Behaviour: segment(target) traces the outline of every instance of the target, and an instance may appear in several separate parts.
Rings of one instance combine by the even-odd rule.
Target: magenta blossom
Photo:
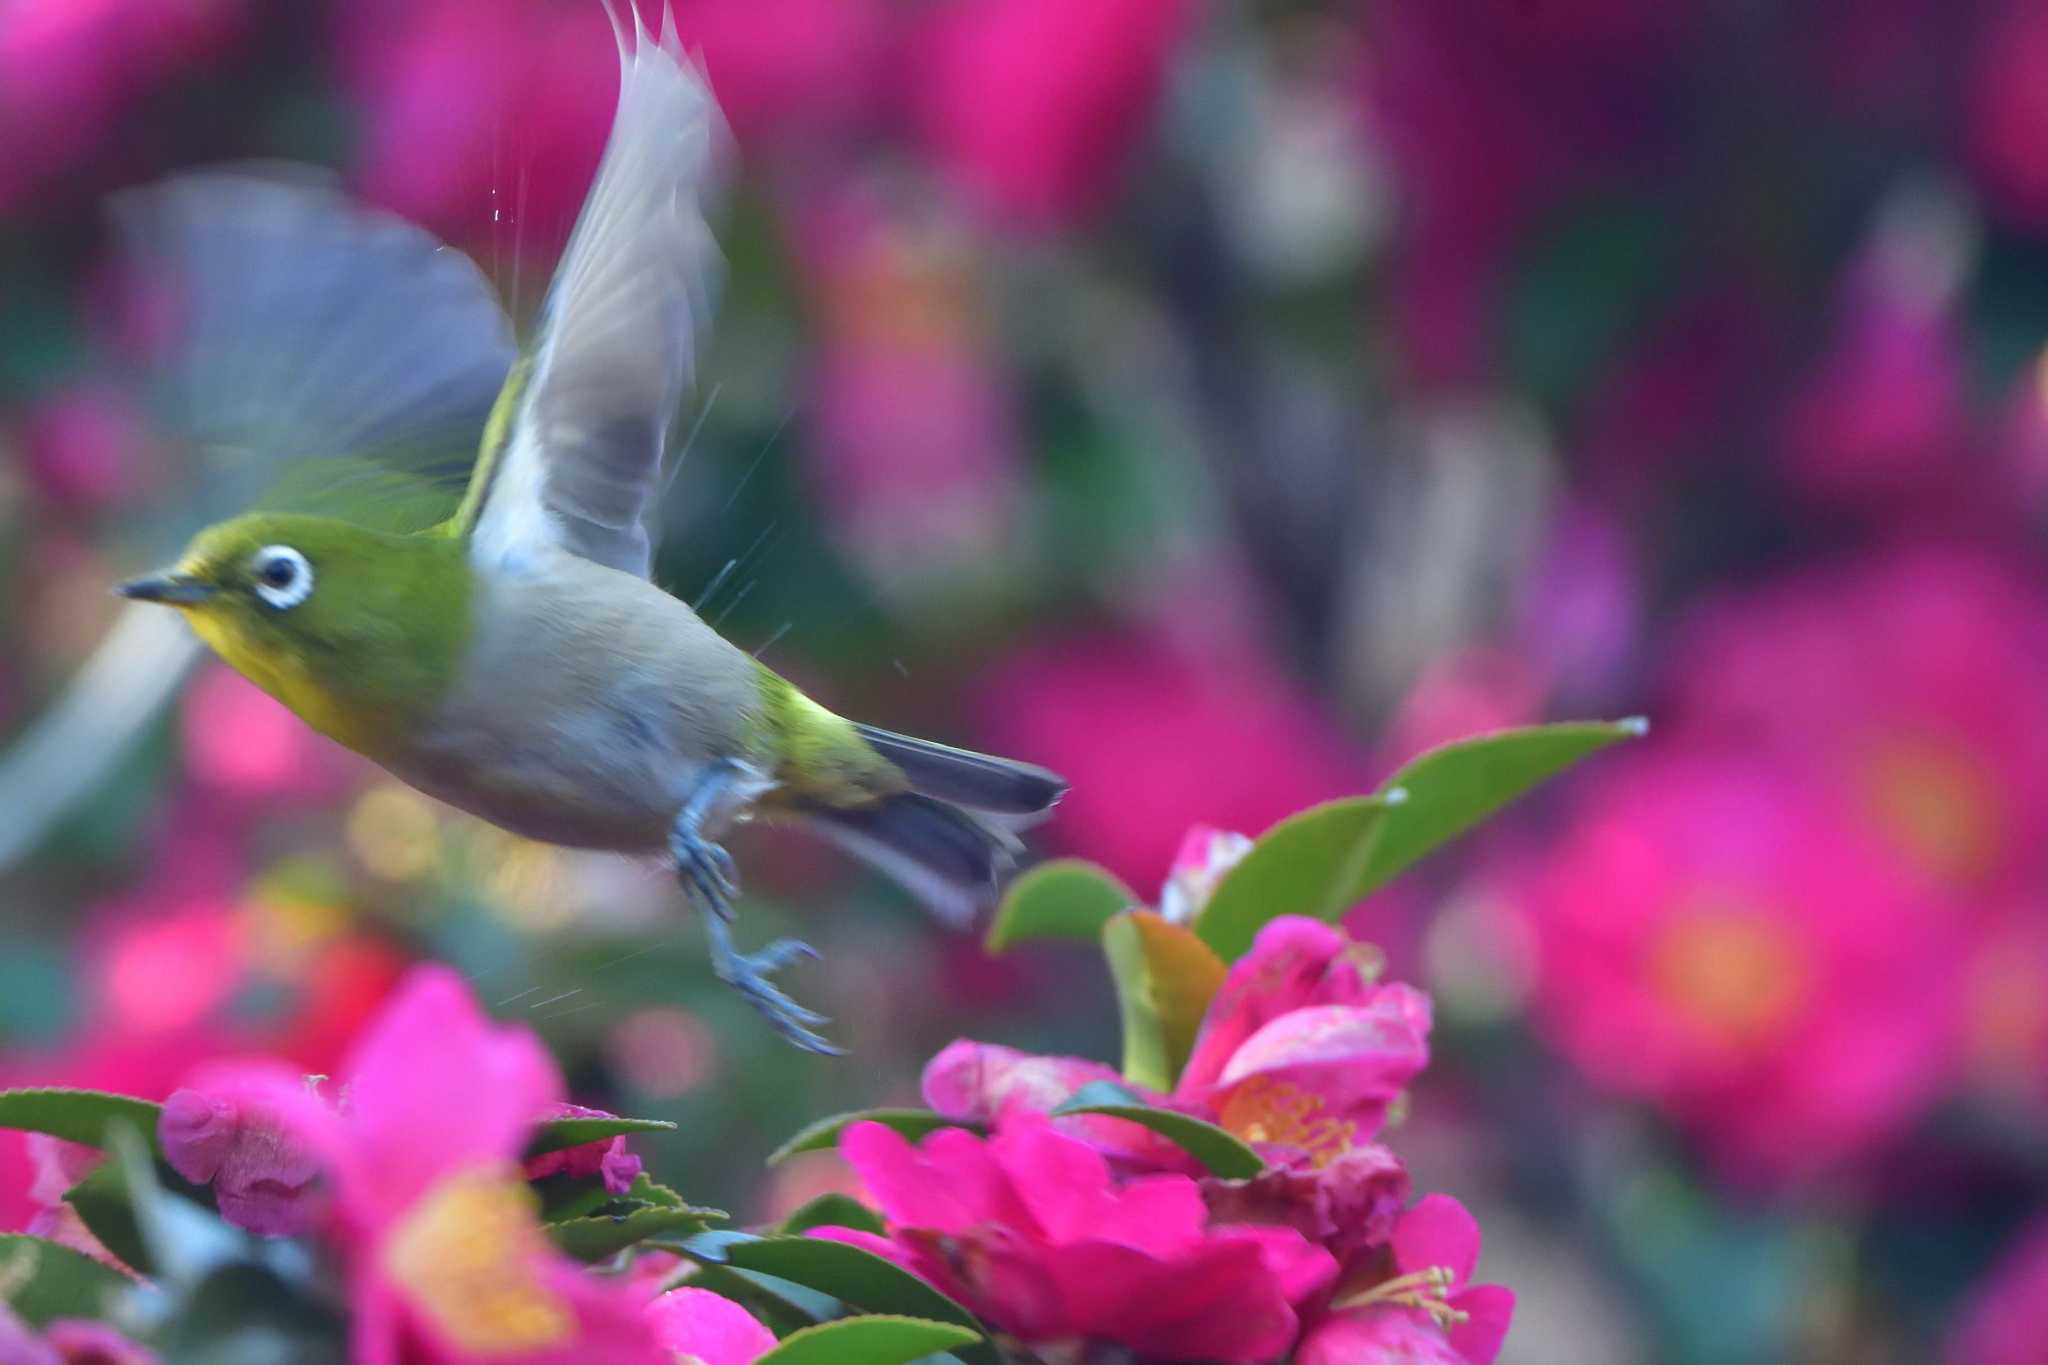
[[[1296,1358],[1297,1365],[1364,1365],[1368,1362],[1413,1362],[1425,1365],[1492,1365],[1508,1330],[1516,1301],[1512,1291],[1502,1286],[1469,1284],[1482,1248],[1479,1226],[1458,1200],[1436,1193],[1423,1199],[1401,1216],[1380,1266],[1369,1284],[1346,1283],[1333,1298],[1332,1314],[1310,1329]]]
[[[1151,1175],[1118,1184],[1101,1154],[1035,1116],[1019,1114],[985,1140],[959,1129],[941,1129],[914,1147],[896,1132],[870,1121],[847,1129],[840,1148],[879,1203],[889,1223],[886,1238],[838,1228],[823,1233],[887,1255],[955,1297],[995,1325],[1032,1345],[1086,1339],[1119,1342],[1152,1359],[1261,1363],[1283,1354],[1298,1335],[1297,1306],[1329,1286],[1337,1270],[1335,1259],[1290,1228],[1213,1225],[1196,1181],[1179,1175]]]
[[[2048,656],[2048,598],[2033,567],[1979,547],[1936,543],[1785,579],[1763,590],[1729,594],[1697,613],[1672,661],[1670,720],[1736,748],[1770,753],[1841,792],[1866,830],[1905,855],[1942,888],[1983,905],[2005,890],[2028,896],[2048,871],[2048,693],[2039,684],[2040,661]]]
[[[186,1087],[173,1092],[164,1103],[158,1126],[159,1140],[169,1164],[187,1180],[213,1186],[218,1208],[226,1221],[262,1236],[295,1236],[309,1232],[319,1220],[323,1204],[316,1183],[321,1170],[313,1150],[270,1102],[271,1080],[267,1072],[252,1081],[230,1065],[204,1068]]]
[[[1269,922],[1211,1000],[1187,1064],[1166,1104],[1218,1123],[1257,1148],[1273,1164],[1323,1167],[1370,1143],[1385,1125],[1391,1105],[1428,1062],[1429,998],[1403,983],[1378,983],[1379,955],[1332,926],[1296,915]],[[925,1068],[926,1103],[947,1116],[987,1123],[1018,1112],[1046,1113],[1090,1082],[1119,1080],[1112,1068],[1085,1059],[1031,1056],[1005,1047],[959,1040],[944,1050]],[[1063,1118],[1065,1131],[1086,1137],[1107,1155],[1142,1166],[1182,1168],[1175,1149],[1119,1120],[1096,1118]]]
[[[1190,924],[1200,915],[1225,875],[1250,851],[1253,841],[1240,833],[1198,824],[1186,831],[1158,900],[1161,917],[1173,923]]]
[[[1403,983],[1378,983],[1379,958],[1370,946],[1354,942],[1338,928],[1305,917],[1284,915],[1263,927],[1249,952],[1234,964],[1210,1006],[1173,1096],[1178,1104],[1204,1114],[1259,1148],[1269,1161],[1323,1166],[1373,1138],[1386,1123],[1390,1106],[1427,1062],[1431,1011],[1428,997]]]
[[[337,1079],[343,1107],[333,1110],[284,1067],[252,1062],[208,1076],[213,1095],[233,1101],[224,1170],[260,1103],[262,1134],[273,1124],[315,1154],[332,1205],[326,1227],[352,1269],[353,1357],[360,1365],[466,1362],[481,1357],[530,1365],[566,1365],[595,1358],[630,1365],[665,1365],[669,1359],[630,1284],[601,1282],[555,1251],[542,1232],[518,1159],[537,1117],[562,1102],[560,1073],[529,1031],[494,1025],[481,1014],[462,979],[443,967],[415,969],[357,1041]],[[215,1149],[214,1108],[196,1099],[179,1106],[179,1143],[187,1160],[201,1160]]]
[[[776,1346],[777,1340],[769,1330],[737,1304],[711,1291],[684,1286],[659,1295],[649,1303],[646,1311],[661,1346],[698,1365],[747,1365]]]
[[[526,1158],[523,1174],[530,1180],[561,1174],[574,1178],[602,1177],[606,1189],[612,1194],[623,1194],[629,1191],[642,1170],[641,1160],[628,1150],[624,1134]],[[569,1104],[557,1104],[545,1114],[548,1119],[614,1117],[605,1111]]]
[[[1649,1101],[1704,1139],[1730,1175],[1771,1182],[1835,1168],[1900,1130],[1932,1098],[1954,1056],[1953,920],[1891,851],[1848,822],[1839,806],[1783,768],[1666,746],[1604,764],[1570,832],[1509,894],[1521,908],[1537,956],[1536,1020],[1557,1047],[1601,1086]]]

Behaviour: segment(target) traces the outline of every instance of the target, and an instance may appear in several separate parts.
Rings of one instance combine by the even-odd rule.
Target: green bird
[[[941,913],[962,918],[986,903],[1019,848],[1014,831],[1048,813],[1066,785],[1047,770],[853,723],[812,700],[651,581],[650,513],[664,488],[669,427],[688,389],[721,263],[705,218],[725,137],[715,100],[666,21],[658,39],[634,17],[618,34],[622,74],[617,112],[597,175],[548,294],[534,343],[514,360],[503,309],[476,265],[422,231],[297,176],[211,172],[138,193],[125,208],[136,261],[183,302],[189,334],[177,388],[185,422],[213,447],[264,457],[290,439],[329,441],[321,474],[288,498],[203,529],[171,568],[120,584],[122,596],[175,608],[219,656],[314,727],[424,792],[520,835],[556,844],[668,858],[705,915],[713,967],[796,1045],[837,1053],[813,1027],[825,1023],[769,980],[812,949],[791,939],[743,954],[730,933],[738,880],[720,834],[751,813],[797,821],[891,874]],[[386,458],[443,428],[475,421],[478,376],[498,391],[454,512],[418,526],[405,457]],[[288,430],[312,387],[320,438]],[[280,346],[319,354],[298,374],[278,376]],[[378,508],[377,515],[336,515],[349,502]],[[351,375],[339,396],[324,377]]]

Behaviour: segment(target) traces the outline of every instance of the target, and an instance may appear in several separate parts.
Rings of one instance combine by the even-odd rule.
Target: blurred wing
[[[619,33],[622,74],[618,109],[595,182],[555,277],[529,372],[515,377],[508,394],[509,430],[487,443],[461,518],[472,530],[473,554],[482,562],[504,563],[551,544],[596,562],[644,576],[650,572],[651,546],[645,518],[659,494],[668,429],[694,377],[698,332],[708,321],[723,264],[704,217],[725,138],[723,122],[704,77],[682,53],[670,19],[657,43],[634,13],[631,33]]]
[[[324,173],[293,166],[259,166],[187,175],[118,197],[114,208],[132,284],[165,335],[152,338],[150,388],[167,421],[194,446],[199,462],[197,522],[211,521],[257,504],[350,517],[394,529],[415,529],[447,516],[459,498],[486,417],[516,355],[510,324],[490,284],[470,259],[420,229],[351,199]]]

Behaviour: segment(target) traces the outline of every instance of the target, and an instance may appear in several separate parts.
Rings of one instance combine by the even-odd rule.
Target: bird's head
[[[131,599],[173,606],[224,660],[321,729],[356,747],[367,747],[363,726],[387,723],[403,710],[430,700],[448,683],[468,633],[471,580],[459,540],[434,534],[392,535],[322,516],[256,513],[215,525],[198,534],[173,568],[122,582],[116,592]]]

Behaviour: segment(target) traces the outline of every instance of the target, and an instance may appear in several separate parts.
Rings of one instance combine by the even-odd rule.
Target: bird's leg
[[[731,929],[737,885],[733,861],[725,849],[702,833],[707,820],[745,783],[741,769],[733,763],[716,763],[699,780],[671,828],[670,848],[683,887],[703,909],[713,971],[718,978],[733,987],[789,1041],[808,1051],[840,1056],[844,1052],[809,1027],[826,1022],[826,1017],[801,1006],[768,980],[772,974],[799,960],[817,956],[807,944],[793,939],[781,939],[752,954],[742,954],[733,943]]]

